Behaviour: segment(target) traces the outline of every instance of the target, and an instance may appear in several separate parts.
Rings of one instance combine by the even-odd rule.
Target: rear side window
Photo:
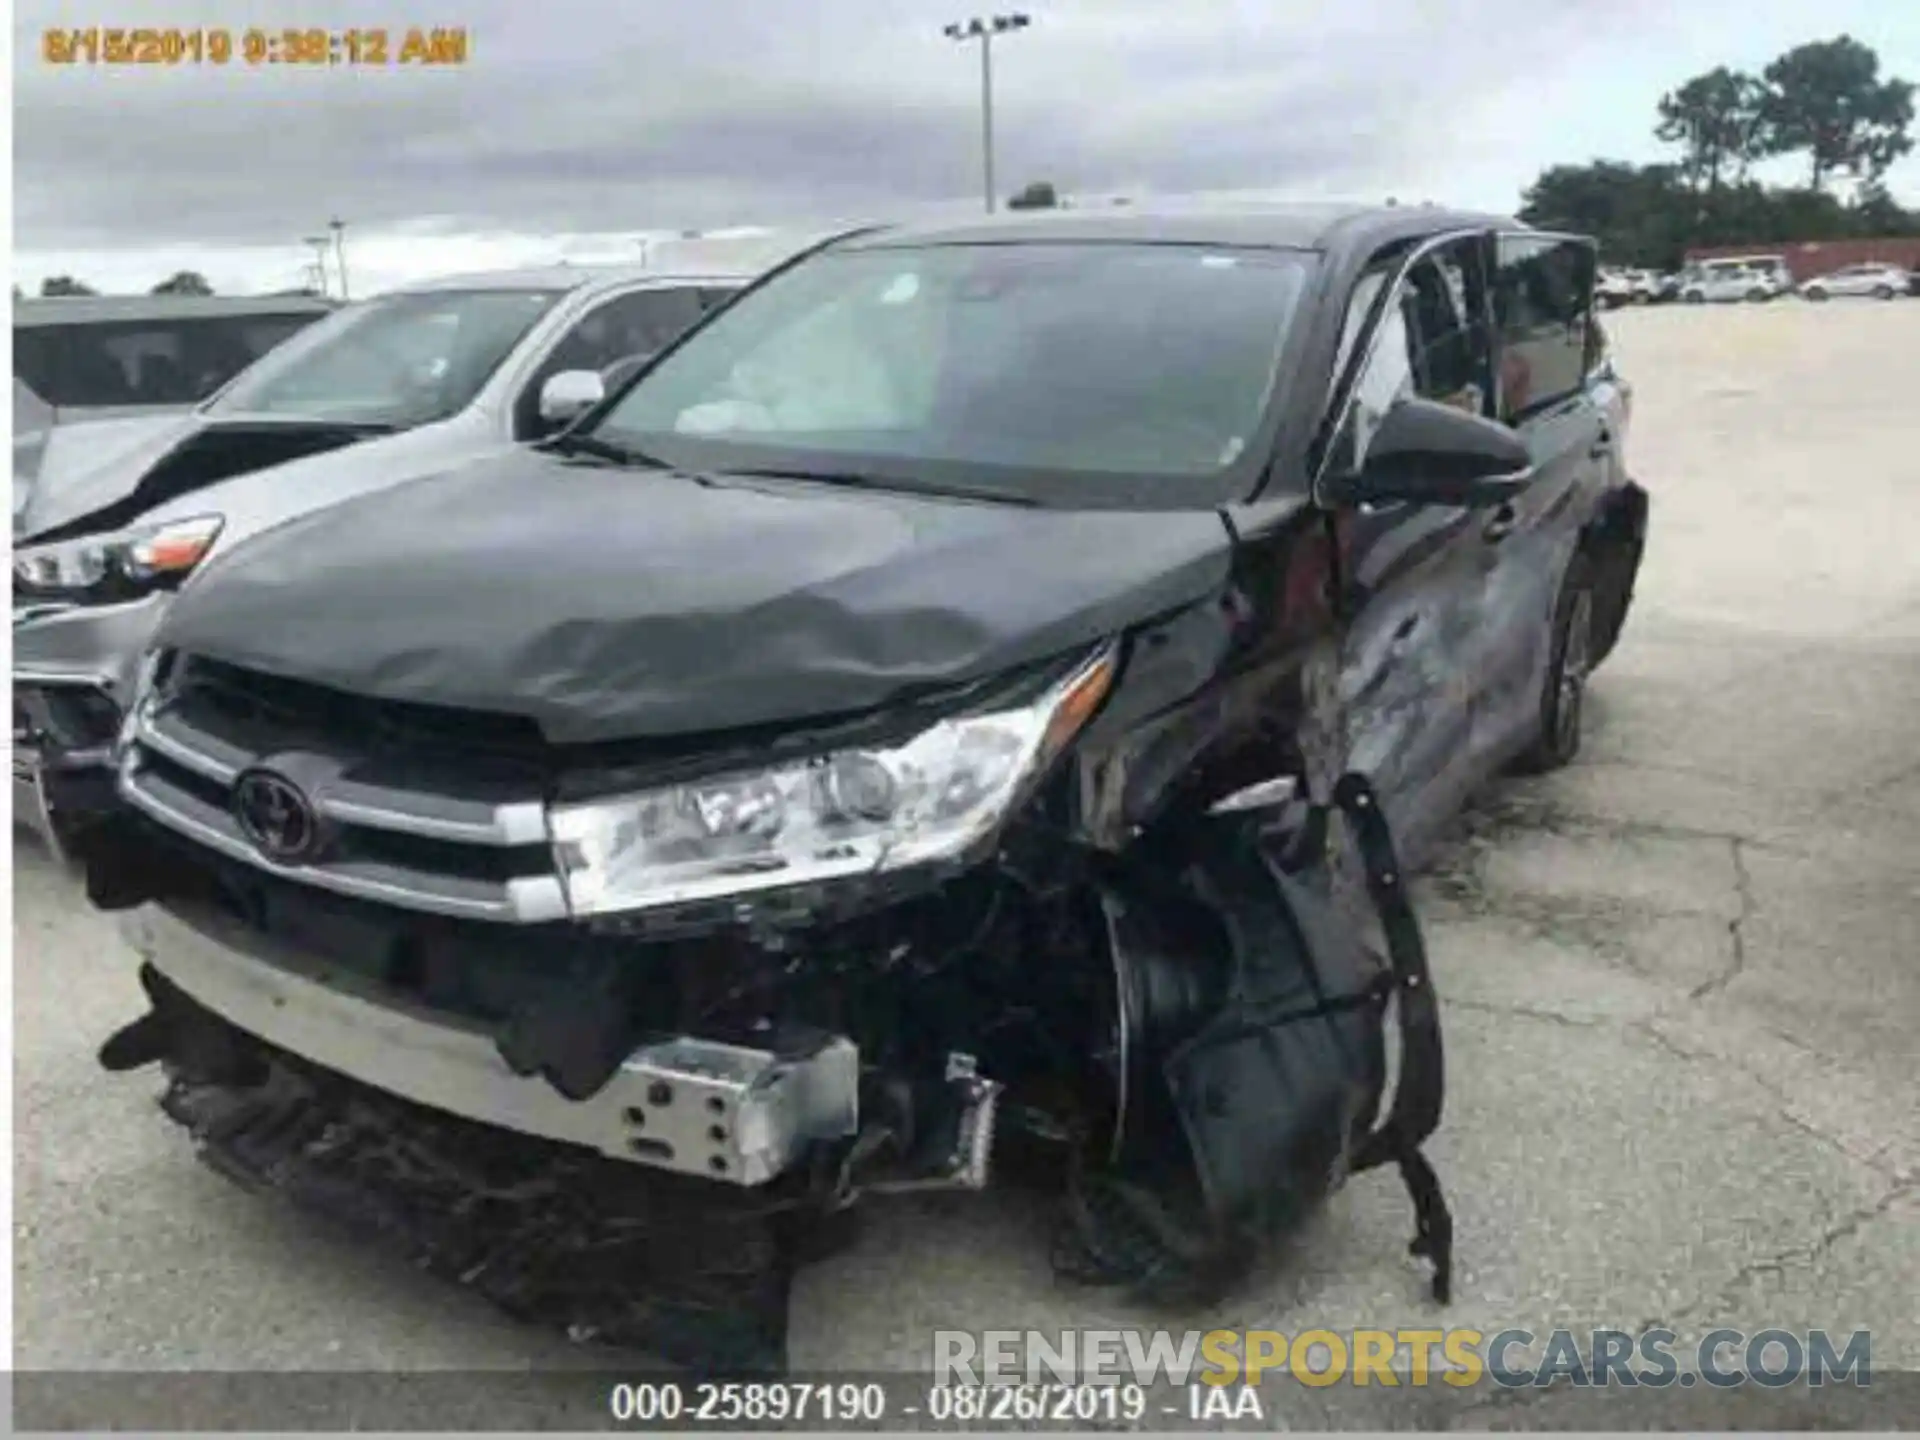
[[[319,314],[224,316],[160,321],[31,326],[14,330],[15,375],[47,403],[59,407],[96,407],[195,404],[284,340],[318,318]]]
[[[1589,352],[1596,253],[1587,242],[1539,236],[1508,235],[1499,238],[1493,304],[1501,347],[1500,370],[1501,417],[1511,424],[1578,391],[1584,380]]]

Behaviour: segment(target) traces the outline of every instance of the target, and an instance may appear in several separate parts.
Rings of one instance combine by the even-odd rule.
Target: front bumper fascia
[[[37,691],[91,692],[104,697],[119,712],[129,703],[140,659],[164,615],[169,596],[155,595],[122,604],[91,606],[16,603],[13,614],[13,685],[16,709],[33,708]],[[115,807],[109,737],[91,737],[84,743],[63,746],[46,733],[32,739],[21,736],[17,719],[12,772],[12,794],[16,823],[24,825],[64,861],[75,829]]]

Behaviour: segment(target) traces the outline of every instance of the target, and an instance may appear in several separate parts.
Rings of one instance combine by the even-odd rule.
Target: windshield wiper
[[[592,433],[570,433],[564,432],[540,443],[540,448],[562,455],[586,455],[623,465],[639,465],[655,468],[669,468],[656,458],[600,438]]]
[[[1028,508],[1039,508],[1039,502],[1024,495],[988,487],[970,487],[942,482],[906,481],[854,472],[820,472],[795,468],[769,467],[729,467],[722,475],[753,478],[788,479],[851,488],[882,490],[969,500]]]
[[[602,439],[591,433],[563,434],[541,442],[538,447],[562,455],[583,454],[606,460],[624,467],[658,470],[710,488],[722,483],[716,476],[676,465],[645,451]]]

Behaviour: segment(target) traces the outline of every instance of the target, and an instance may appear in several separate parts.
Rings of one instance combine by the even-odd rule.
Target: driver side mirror
[[[600,374],[589,370],[569,370],[556,373],[548,377],[541,387],[538,400],[538,416],[543,425],[552,427],[570,423],[602,400],[607,390]]]
[[[1478,508],[1497,506],[1519,494],[1533,478],[1531,455],[1525,442],[1511,427],[1436,401],[1416,397],[1399,400],[1386,412],[1370,440],[1359,472],[1327,477],[1322,486],[1326,498],[1337,503],[1376,503],[1399,502]]]

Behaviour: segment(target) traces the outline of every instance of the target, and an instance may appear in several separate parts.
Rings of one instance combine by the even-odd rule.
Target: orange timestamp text
[[[76,28],[48,28],[43,31],[42,56],[47,64],[103,66],[182,66],[327,67],[454,66],[467,64],[471,52],[465,27],[228,29],[224,28],[118,28],[89,26]]]

